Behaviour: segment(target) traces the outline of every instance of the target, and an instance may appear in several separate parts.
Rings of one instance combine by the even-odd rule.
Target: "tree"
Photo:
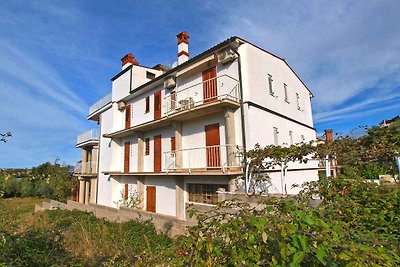
[[[12,136],[11,132],[6,132],[8,133],[0,133],[0,142],[4,142],[5,143],[7,142],[7,138]]]
[[[258,144],[256,144],[255,148],[246,153],[247,160],[246,169],[246,193],[252,192],[254,194],[258,185],[262,182],[269,178],[266,172],[269,169],[274,169],[275,167],[279,167],[281,171],[281,176],[282,192],[287,192],[286,185],[286,176],[289,162],[295,162],[306,163],[311,158],[307,157],[314,152],[314,146],[312,142],[307,143],[302,143],[289,146],[281,146],[269,145],[263,148]]]

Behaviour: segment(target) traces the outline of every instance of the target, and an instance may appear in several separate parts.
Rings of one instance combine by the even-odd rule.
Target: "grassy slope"
[[[153,225],[149,222],[130,221],[123,223],[113,223],[95,217],[91,214],[77,211],[68,211],[56,210],[33,214],[34,205],[44,200],[28,198],[20,199],[0,199],[0,239],[5,240],[0,246],[0,265],[5,264],[15,266],[51,266],[52,264],[74,266],[113,266],[117,265],[121,266],[136,265],[148,265],[150,260],[161,260],[154,255],[160,255],[162,251],[172,245],[172,240],[163,234],[157,234]]]

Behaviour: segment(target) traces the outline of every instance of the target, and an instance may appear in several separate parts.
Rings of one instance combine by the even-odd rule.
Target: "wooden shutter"
[[[152,212],[156,212],[156,187],[154,186],[147,186],[146,193],[146,210]]]
[[[161,91],[159,91],[154,94],[154,120],[157,120],[161,118]]]
[[[205,71],[204,70],[202,74],[203,84],[203,95],[204,103],[210,102],[211,101],[216,100],[217,94],[217,89],[216,70],[216,66]]]
[[[170,93],[172,94],[170,96],[171,100],[171,105],[170,109],[173,110],[175,110],[176,106],[176,92],[174,91]]]
[[[150,98],[148,95],[145,99],[145,113],[148,113],[150,110]]]
[[[131,127],[131,105],[127,105],[125,109],[125,129],[127,129]]]
[[[214,124],[205,126],[206,139],[207,167],[220,167],[220,146],[219,148],[220,143],[219,124],[218,123]]]
[[[128,196],[129,192],[128,184],[125,184],[124,189],[124,199],[127,200],[128,200]]]
[[[162,151],[161,150],[161,135],[156,135],[158,136],[154,136],[154,172],[161,172],[161,155]]]
[[[176,144],[175,137],[171,137],[171,151],[175,151],[176,149]]]
[[[150,147],[150,140],[149,138],[145,138],[145,155],[149,155]]]
[[[129,172],[130,158],[130,142],[125,142],[124,147],[124,172],[127,173]]]

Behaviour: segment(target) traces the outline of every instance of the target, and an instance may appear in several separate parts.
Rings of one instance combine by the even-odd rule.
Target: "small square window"
[[[156,75],[153,73],[147,71],[146,74],[146,78],[151,80],[155,78]]]
[[[301,110],[300,103],[300,98],[298,93],[296,93],[296,97],[297,109],[300,110]]]

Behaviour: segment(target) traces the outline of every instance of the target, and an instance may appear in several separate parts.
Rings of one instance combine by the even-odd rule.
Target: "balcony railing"
[[[171,171],[187,170],[190,172],[193,170],[221,170],[223,171],[241,167],[242,159],[241,147],[229,144],[227,145],[223,145],[211,146],[195,148],[164,152],[165,164],[165,171]]]
[[[96,174],[97,172],[97,162],[95,161],[90,161],[88,162],[79,162],[75,165],[74,172],[76,174]]]
[[[105,106],[112,101],[112,94],[110,93],[102,98],[91,106],[90,105],[89,111],[89,115],[91,115],[92,114],[100,109]]]
[[[78,134],[76,145],[81,144],[85,142],[92,141],[98,141],[99,139],[99,130],[97,129],[94,129],[87,131],[79,135]]]
[[[238,103],[240,99],[239,84],[238,80],[228,75],[221,75],[221,76],[210,79],[190,86],[170,94],[164,98],[166,105],[165,113],[168,115],[177,111],[190,109],[199,105],[217,100],[229,99]]]

